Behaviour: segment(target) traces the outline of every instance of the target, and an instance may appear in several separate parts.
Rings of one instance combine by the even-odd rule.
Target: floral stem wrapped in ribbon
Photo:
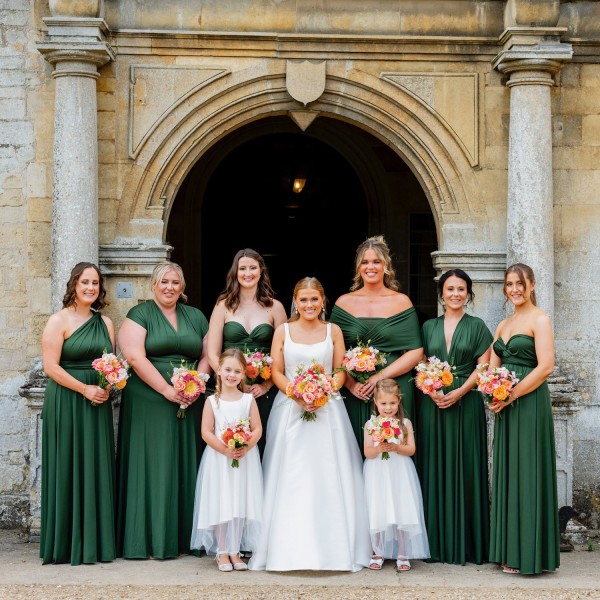
[[[120,390],[124,388],[129,375],[129,366],[126,360],[120,356],[105,351],[101,357],[92,361],[92,368],[98,372],[98,386],[104,390],[110,385]],[[97,403],[91,402],[92,406],[97,406]]]
[[[252,437],[252,432],[250,428],[250,418],[240,418],[237,422],[226,424],[222,431],[221,439],[231,450],[248,446],[248,442]],[[231,465],[234,468],[239,468],[239,459],[233,459]]]
[[[182,360],[180,366],[174,368],[171,379],[174,389],[178,392],[187,400],[196,400],[200,395],[206,391],[206,383],[209,379],[209,375],[204,373],[199,372]],[[182,419],[186,417],[186,405],[181,404],[177,413],[177,418]]]
[[[397,418],[387,418],[380,415],[378,416],[373,416],[366,422],[365,427],[367,434],[371,436],[374,446],[378,446],[381,443],[388,443],[401,444],[405,438],[404,431],[404,427]],[[390,457],[388,452],[384,452],[380,454],[382,460],[388,460]]]
[[[365,344],[359,340],[356,347],[348,349],[342,362],[342,369],[349,373],[359,383],[363,384],[373,375],[387,364],[387,354],[381,352],[370,344],[370,340]]]
[[[329,400],[332,395],[337,391],[335,381],[331,375],[326,374],[324,367],[313,359],[310,366],[306,367],[304,363],[300,363],[296,368],[296,374],[294,378],[287,386],[286,393],[288,397],[302,400],[306,403],[318,407],[323,407]],[[314,412],[304,410],[301,419],[308,421],[314,421],[317,417]]]
[[[484,396],[490,406],[505,401],[508,397],[515,386],[519,381],[514,371],[510,371],[504,367],[495,367],[491,368],[486,364],[477,365],[477,388]],[[501,413],[496,413],[496,416],[501,418]]]
[[[246,385],[252,385],[256,383],[262,383],[271,378],[271,371],[272,359],[270,355],[257,350],[253,352],[249,351],[246,349],[244,353],[246,364]]]
[[[452,372],[455,367],[450,366],[449,362],[443,361],[434,356],[430,356],[426,361],[419,362],[415,369],[417,372],[415,379],[415,384],[417,388],[427,395],[435,394],[439,396],[443,395],[441,388],[451,385],[454,379]]]

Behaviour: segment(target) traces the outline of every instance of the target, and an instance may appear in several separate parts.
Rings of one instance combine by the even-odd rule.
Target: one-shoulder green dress
[[[187,408],[184,420],[177,418],[178,405],[169,401],[146,384],[134,372],[123,390],[120,415],[117,461],[119,487],[118,491],[117,538],[119,555],[128,558],[175,558],[181,553],[189,553],[191,536],[196,479],[202,448],[200,428],[204,396]],[[151,300],[132,308],[126,316],[146,329],[145,351],[147,357],[169,384],[174,367],[180,366],[182,360],[195,365],[201,355],[203,339],[208,329],[208,323],[202,312],[195,308],[181,304],[177,304],[177,329],[176,331],[155,302]]]
[[[505,564],[509,567],[519,569],[522,574],[534,574],[557,569],[560,564],[560,534],[558,518],[557,485],[554,430],[550,394],[545,380],[536,390],[519,398],[499,413],[495,420],[494,437],[490,547],[489,561]],[[515,334],[505,343],[500,337],[493,345],[494,352],[502,361],[502,365],[515,373],[521,380],[537,366],[534,337],[523,334]]]
[[[116,559],[114,500],[115,496],[115,465],[112,409],[110,401],[94,406],[81,394],[61,386],[50,378],[46,387],[42,416],[42,480],[40,556],[44,563],[70,563],[75,565]],[[105,351],[112,352],[112,345],[108,331],[100,313],[96,313],[63,342],[60,364],[66,372],[86,385],[98,385],[98,373],[90,367],[93,360],[100,357]]]
[[[356,346],[358,342],[368,343],[382,352],[388,353],[387,364],[391,364],[406,351],[422,347],[421,333],[416,311],[414,306],[395,315],[385,318],[355,317],[335,304],[331,314],[330,320],[342,329],[346,349]],[[341,390],[348,414],[354,430],[359,448],[363,451],[364,439],[363,426],[372,414],[372,403],[366,403],[352,395],[346,387]],[[403,398],[402,403],[405,415],[414,425],[414,385],[411,381],[413,375],[412,371],[395,378],[400,386]]]
[[[268,323],[262,323],[258,325],[249,333],[240,322],[232,320],[225,323],[223,329],[223,350],[233,347],[239,349],[243,352],[252,352],[257,350],[266,353],[270,354],[274,329],[272,325]],[[257,399],[257,403],[260,415],[263,432],[261,438],[257,444],[262,458],[266,440],[268,418],[272,407],[274,398],[278,391],[276,386],[272,386],[270,390],[265,394]]]
[[[418,393],[420,397],[418,414],[417,465],[422,487],[425,516],[432,562],[443,562],[463,565],[467,562],[479,564],[487,561],[489,545],[489,509],[486,420],[484,401],[479,391],[471,391],[450,408],[439,409],[429,396]],[[422,331],[426,357],[436,356],[455,367],[453,384],[442,389],[446,393],[463,385],[477,365],[478,358],[490,347],[494,337],[481,319],[465,314],[457,324],[448,354],[444,331],[444,316],[425,321]]]

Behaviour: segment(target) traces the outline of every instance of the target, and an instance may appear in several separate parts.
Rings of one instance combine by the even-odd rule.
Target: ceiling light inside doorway
[[[295,178],[293,184],[293,192],[296,193],[301,193],[306,183],[306,179],[302,178]]]

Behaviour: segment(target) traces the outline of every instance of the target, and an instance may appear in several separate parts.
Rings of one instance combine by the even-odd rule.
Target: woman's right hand
[[[89,400],[95,404],[101,404],[108,400],[109,396],[109,388],[105,390],[95,385],[85,385],[83,393],[84,397]]]
[[[189,406],[193,401],[185,398],[170,385],[162,394],[166,399],[181,406]]]

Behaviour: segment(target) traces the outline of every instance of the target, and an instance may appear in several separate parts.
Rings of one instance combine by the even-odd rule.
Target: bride
[[[273,360],[272,377],[279,390],[269,419],[263,465],[265,483],[262,540],[249,563],[250,569],[279,571],[298,570],[326,570],[357,571],[368,565],[371,553],[367,513],[365,507],[361,455],[342,400],[335,396],[321,409],[288,397],[285,392],[299,362],[309,366],[313,359],[322,364],[328,373],[340,366],[345,352],[343,336],[339,326],[325,322],[325,295],[321,282],[308,276],[297,283],[294,290],[294,307],[292,317],[275,330],[271,353]],[[345,374],[339,370],[334,376],[338,390],[344,382]],[[302,419],[303,411],[315,412],[316,419],[308,421]]]

